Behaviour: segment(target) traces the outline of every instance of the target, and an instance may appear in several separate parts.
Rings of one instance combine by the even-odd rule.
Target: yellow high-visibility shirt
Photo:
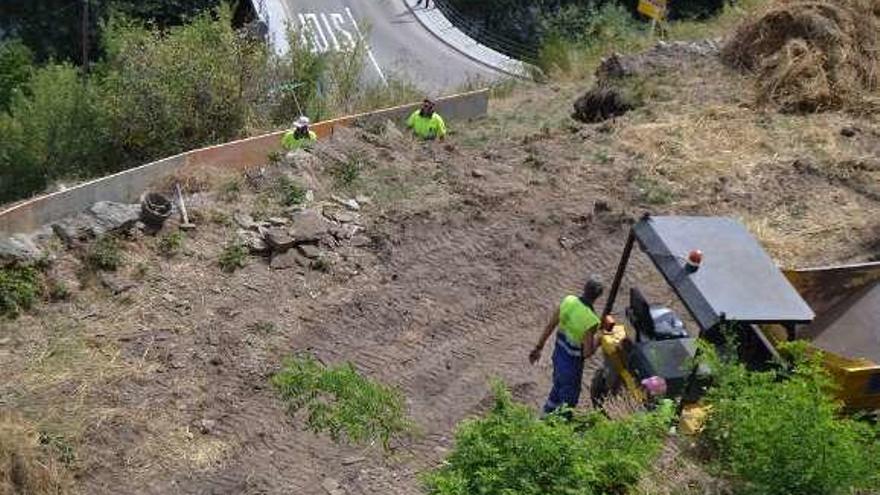
[[[429,117],[425,117],[421,115],[420,110],[417,110],[411,114],[407,121],[407,127],[411,128],[417,136],[423,139],[430,139],[441,138],[445,136],[447,132],[446,126],[444,120],[439,114],[435,112]]]
[[[567,295],[560,304],[559,315],[559,325],[560,329],[570,344],[576,347],[581,347],[582,343],[587,332],[598,328],[600,320],[591,308],[583,303],[577,296],[571,295]]]
[[[317,134],[313,131],[310,130],[307,137],[297,137],[294,130],[289,130],[284,135],[282,139],[282,145],[286,151],[292,151],[303,147],[317,140]]]

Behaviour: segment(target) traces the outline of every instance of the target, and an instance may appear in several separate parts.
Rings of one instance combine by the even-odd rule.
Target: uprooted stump
[[[593,88],[574,102],[574,111],[572,118],[585,123],[595,123],[604,121],[614,117],[622,115],[634,108],[617,88],[610,86],[598,86]]]
[[[813,112],[858,104],[866,93],[875,92],[880,86],[880,2],[873,0],[817,0],[780,3],[760,17],[742,25],[723,48],[721,57],[732,67],[754,73],[757,77],[757,98],[759,103],[777,105],[781,111],[796,112]]]

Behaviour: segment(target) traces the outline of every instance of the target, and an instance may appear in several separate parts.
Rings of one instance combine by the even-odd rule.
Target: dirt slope
[[[713,57],[682,54],[672,67],[658,67],[637,76],[648,105],[606,124],[580,125],[568,118],[572,102],[587,84],[516,88],[512,96],[494,101],[490,117],[457,127],[447,143],[418,144],[392,130],[358,130],[321,145],[313,168],[301,173],[316,189],[317,201],[330,200],[330,193],[371,196],[360,217],[372,242],[364,247],[340,246],[330,273],[273,270],[258,256],[233,275],[222,274],[216,263],[224,242],[237,230],[228,223],[235,208],[266,216],[280,213],[255,180],[232,202],[223,178],[213,175],[192,202],[201,227],[186,240],[184,253],[169,260],[158,255],[151,237],[125,240],[125,267],[118,276],[136,286],[116,296],[97,285],[78,286],[76,253],[64,252],[50,273],[73,287],[71,301],[44,305],[16,322],[2,322],[2,408],[14,409],[76,453],[69,465],[81,493],[322,494],[335,481],[349,494],[417,493],[418,473],[438,463],[450,446],[455,423],[486,408],[490,377],[502,377],[521,400],[538,408],[549,388],[549,349],[538,367],[528,367],[526,357],[553,304],[593,273],[610,281],[630,221],[644,211],[734,215],[744,220],[781,264],[806,264],[869,259],[880,255],[880,199],[876,185],[880,125],[874,117],[839,114],[784,116],[751,109],[750,80],[728,71]],[[267,382],[283,357],[295,351],[311,351],[327,362],[349,360],[369,376],[401,388],[421,434],[394,444],[394,453],[339,445],[303,430],[301,419],[288,417]],[[638,258],[627,283],[638,283],[651,299],[667,303],[672,300],[644,259]],[[362,166],[357,180],[343,188],[335,168],[355,156]],[[851,136],[840,135],[843,127],[857,129]]]

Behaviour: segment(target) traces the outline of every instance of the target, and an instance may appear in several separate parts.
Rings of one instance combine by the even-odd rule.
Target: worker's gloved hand
[[[531,352],[529,355],[529,362],[533,365],[537,363],[541,356],[542,351],[542,347],[535,347]]]

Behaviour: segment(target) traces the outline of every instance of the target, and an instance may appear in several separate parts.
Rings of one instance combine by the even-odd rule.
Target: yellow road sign
[[[638,12],[639,12],[658,21],[662,20],[665,17],[667,5],[667,0],[640,0],[638,6]]]

